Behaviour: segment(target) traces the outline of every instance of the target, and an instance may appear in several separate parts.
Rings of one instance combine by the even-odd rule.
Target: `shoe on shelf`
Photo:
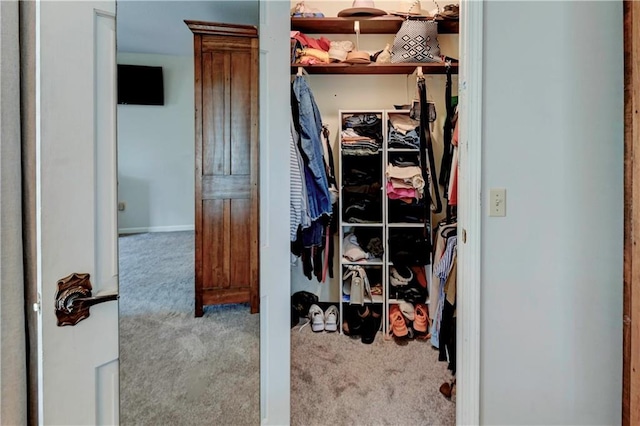
[[[382,310],[382,306],[372,306],[369,310],[370,314],[363,319],[361,338],[362,343],[367,344],[371,344],[375,339],[375,337],[381,326]]]
[[[389,312],[390,330],[393,335],[397,337],[404,337],[408,335],[408,331],[405,319],[398,305],[393,304],[390,309]]]
[[[334,305],[330,305],[324,313],[324,330],[329,332],[333,332],[337,331],[337,327],[339,314],[338,308]]]
[[[399,302],[398,306],[403,315],[406,319],[408,321],[414,321],[415,313],[414,305],[410,303],[405,301],[400,301],[402,302]]]
[[[308,318],[309,316],[309,321],[311,325],[312,331],[317,332],[323,331],[325,327],[324,320],[324,314],[322,309],[316,304],[312,304],[309,309]]]
[[[414,330],[418,333],[425,333],[427,332],[429,320],[427,306],[421,303],[415,304],[414,313],[414,319],[413,326]]]

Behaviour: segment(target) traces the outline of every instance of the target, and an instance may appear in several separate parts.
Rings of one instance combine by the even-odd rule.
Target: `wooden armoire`
[[[202,317],[204,305],[235,303],[249,303],[253,314],[259,311],[258,172],[258,85],[259,78],[258,57],[258,29],[253,26],[193,21],[185,21],[194,35],[195,111],[195,317]]]

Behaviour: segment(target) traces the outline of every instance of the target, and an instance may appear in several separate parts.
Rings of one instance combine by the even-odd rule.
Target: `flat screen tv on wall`
[[[164,105],[164,97],[163,76],[162,67],[151,66],[123,65],[118,64],[117,82],[118,104],[153,105]]]

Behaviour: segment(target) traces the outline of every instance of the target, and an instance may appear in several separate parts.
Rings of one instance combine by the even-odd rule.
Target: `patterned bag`
[[[440,49],[437,38],[438,33],[437,28],[437,22],[433,20],[415,19],[407,19],[402,23],[401,27],[395,37],[391,52],[391,63],[406,63],[435,62],[441,62],[440,53]]]

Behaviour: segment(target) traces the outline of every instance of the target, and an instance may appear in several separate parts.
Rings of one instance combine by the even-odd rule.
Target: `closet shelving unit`
[[[340,299],[339,308],[341,325],[344,319],[344,306],[350,303],[350,297],[344,293],[344,281],[341,276],[349,265],[359,265],[365,268],[380,268],[382,272],[383,295],[365,299],[366,304],[381,304],[383,313],[382,330],[385,335],[389,330],[388,314],[390,305],[398,303],[402,300],[389,297],[389,271],[393,264],[389,258],[388,244],[390,232],[413,229],[417,232],[425,228],[425,222],[405,223],[388,221],[389,202],[386,190],[386,169],[389,162],[389,155],[396,153],[414,153],[419,156],[420,149],[408,149],[388,148],[389,114],[409,114],[409,110],[364,110],[339,110],[340,132],[344,115],[374,113],[382,117],[382,147],[376,156],[380,159],[380,180],[381,184],[380,195],[382,214],[381,221],[373,223],[352,223],[343,221],[343,161],[342,144],[340,139],[339,164],[340,193],[339,204],[341,213],[339,231],[340,243]],[[399,16],[387,15],[379,17],[359,17],[291,18],[291,30],[296,30],[306,34],[353,34],[357,32],[362,35],[383,34],[396,34],[405,18]],[[446,74],[448,65],[454,75],[458,73],[458,62],[447,64],[441,63],[355,64],[336,63],[309,65],[291,64],[291,73],[295,74],[301,68],[310,74],[363,75],[367,74],[388,75],[408,75],[415,72],[425,74]],[[381,259],[351,262],[343,257],[343,242],[345,235],[360,227],[378,229],[383,239],[384,254]],[[437,19],[439,34],[459,34],[459,21]],[[425,265],[427,280],[431,278],[431,265]],[[427,183],[424,191],[429,191]]]
[[[384,190],[385,174],[384,135],[386,131],[384,110],[363,110],[339,110],[340,135],[344,128],[344,119],[350,116],[365,114],[378,116],[380,123],[379,131],[381,139],[379,141],[380,147],[377,152],[366,155],[348,155],[343,148],[342,137],[339,137],[338,173],[340,190],[339,200],[340,224],[339,229],[340,293],[340,301],[339,308],[341,325],[344,320],[345,306],[351,304],[351,295],[344,290],[348,280],[341,279],[353,264],[361,266],[367,274],[371,287],[376,284],[376,279],[379,275],[382,286],[383,294],[364,298],[365,304],[374,304],[385,305],[387,297],[385,279],[387,271],[386,264],[385,223]],[[368,207],[369,213],[376,219],[368,222],[355,222],[348,221],[346,211],[349,206],[345,202],[345,198],[356,195],[345,190],[346,176],[352,176],[355,169],[360,170],[364,169],[378,171],[368,175],[370,180],[361,184],[366,185],[373,185],[377,182],[380,186],[373,203]],[[379,258],[352,261],[345,258],[344,239],[351,233],[359,234],[359,230],[379,237],[382,242],[384,254]],[[369,193],[370,198],[375,194]]]
[[[368,17],[346,18],[340,17],[310,18],[291,18],[291,29],[307,34],[354,34],[357,25],[360,34],[396,34],[405,18],[392,15],[378,17]],[[298,67],[302,67],[310,74],[354,74],[358,75],[369,74],[412,74],[418,66],[422,68],[424,74],[446,74],[446,64],[434,63],[361,64],[332,63],[328,64],[302,65],[294,64],[290,68],[294,74]],[[439,34],[458,34],[459,28],[459,21],[437,19]],[[453,62],[450,66],[453,73],[458,73],[458,64]]]
[[[385,186],[384,196],[385,216],[385,241],[387,241],[387,246],[391,235],[395,232],[404,232],[419,233],[424,230],[425,224],[430,222],[426,209],[417,221],[394,221],[389,213],[391,200],[390,200]],[[390,115],[399,115],[410,116],[410,110],[385,110],[384,114],[385,118],[384,159],[385,168],[390,164],[394,155],[413,156],[417,159],[418,163],[420,158],[420,148],[393,148],[389,146]],[[389,256],[389,250],[385,255],[386,276],[385,293],[388,296],[385,304],[387,308],[386,314],[388,317],[388,311],[389,305],[397,304],[403,301],[399,298],[391,297],[389,280],[390,270],[394,265]],[[429,191],[428,182],[425,182],[424,194]],[[426,272],[427,277],[431,276],[429,267]],[[427,267],[427,265],[413,265],[416,266],[422,266]],[[426,165],[418,164],[422,167],[426,167]],[[429,233],[431,232],[429,223]],[[425,200],[426,194],[422,200]]]
[[[414,156],[419,166],[420,148],[391,148],[389,145],[390,115],[410,115],[410,110],[339,110],[340,131],[345,130],[344,121],[346,117],[364,114],[374,114],[381,119],[380,128],[382,138],[378,152],[367,155],[346,155],[340,136],[338,167],[338,174],[340,181],[339,209],[340,213],[340,269],[341,273],[340,284],[341,303],[339,308],[341,324],[344,318],[345,306],[351,304],[350,295],[345,293],[345,286],[349,281],[341,279],[351,265],[361,265],[368,274],[372,288],[379,277],[382,285],[382,295],[375,295],[371,298],[365,298],[365,304],[382,304],[383,322],[383,332],[387,334],[388,324],[388,311],[390,305],[399,303],[403,300],[390,297],[390,268],[394,266],[390,258],[389,245],[390,237],[397,232],[423,233],[425,226],[429,221],[426,210],[416,221],[410,222],[393,221],[389,214],[389,206],[390,200],[386,189],[387,177],[387,169],[393,155]],[[358,162],[362,169],[370,170],[374,167],[380,169],[371,174],[372,181],[364,183],[368,185],[378,181],[380,185],[379,193],[377,197],[378,203],[373,203],[370,208],[380,210],[375,212],[374,216],[380,215],[380,220],[363,223],[353,223],[344,218],[351,216],[344,213],[348,206],[345,200],[349,197],[346,182],[353,169],[359,167]],[[358,233],[358,228],[366,228],[369,233],[379,235],[381,239],[384,252],[381,258],[354,261],[346,260],[343,241],[352,232]],[[430,268],[426,265],[413,265],[427,268],[425,276],[430,277]],[[428,185],[423,191],[428,191]]]

